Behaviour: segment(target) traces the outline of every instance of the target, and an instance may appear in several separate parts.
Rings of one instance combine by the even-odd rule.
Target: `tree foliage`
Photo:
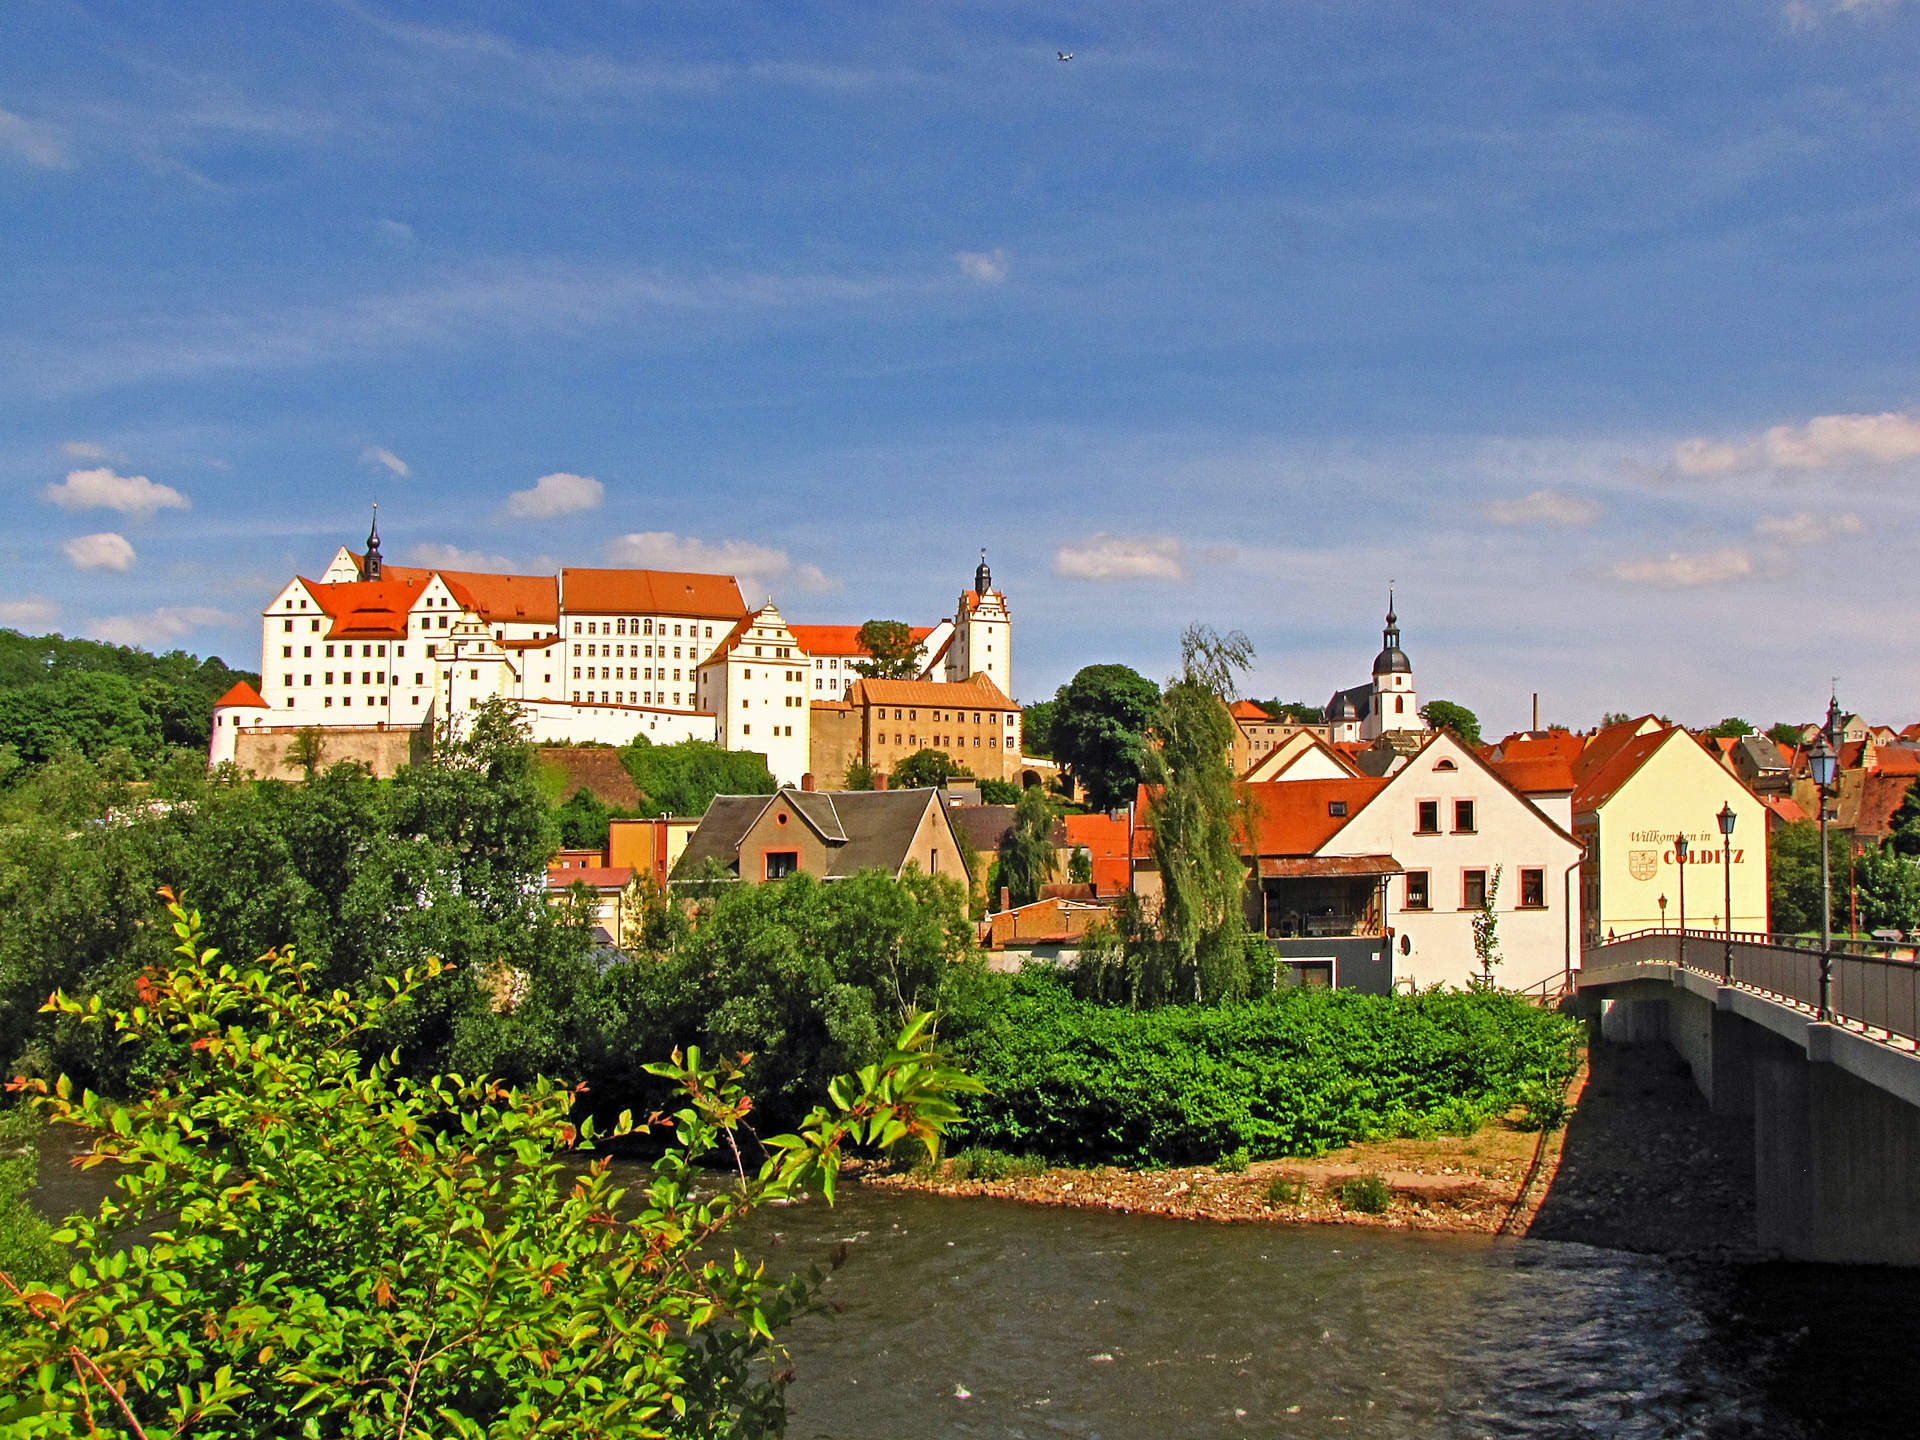
[[[1147,732],[1160,699],[1159,687],[1124,664],[1086,666],[1056,693],[1049,731],[1050,755],[1069,770],[1091,807],[1106,811],[1131,800],[1141,779],[1148,749]]]
[[[1743,719],[1731,716],[1722,719],[1717,724],[1703,732],[1706,738],[1738,738],[1755,733],[1754,727]]]
[[[1012,905],[1025,905],[1038,900],[1042,886],[1050,881],[1055,863],[1055,851],[1050,839],[1056,818],[1042,788],[1035,786],[1022,791],[1016,804],[1013,827],[1003,843],[999,867],[1001,883],[1009,892]]]
[[[1444,700],[1432,700],[1420,708],[1420,716],[1433,729],[1450,731],[1470,745],[1479,745],[1482,740],[1479,719],[1475,713],[1463,706]]]
[[[894,679],[913,679],[919,675],[923,666],[924,644],[913,640],[910,627],[903,621],[878,619],[865,622],[858,631],[857,641],[869,658],[851,662],[856,673],[869,678]]]
[[[1013,782],[985,776],[979,782],[982,803],[993,805],[1017,805],[1022,793],[1022,788]]]
[[[1325,707],[1312,706],[1303,702],[1284,702],[1274,699],[1253,701],[1277,721],[1314,725],[1325,723]]]
[[[89,1163],[120,1166],[118,1185],[93,1215],[71,1217],[60,1234],[74,1262],[65,1278],[37,1283],[5,1278],[6,1335],[0,1342],[8,1434],[55,1437],[191,1434],[217,1440],[273,1435],[721,1437],[776,1435],[784,1428],[775,1330],[814,1305],[818,1273],[775,1282],[742,1257],[713,1253],[725,1228],[758,1207],[816,1187],[830,1199],[843,1152],[913,1142],[933,1156],[961,1095],[979,1087],[929,1050],[928,1016],[915,1016],[869,1068],[837,1079],[795,1132],[765,1141],[762,1159],[742,1151],[749,1101],[738,1062],[708,1066],[693,1049],[649,1068],[678,1093],[673,1114],[638,1126],[623,1116],[607,1136],[655,1130],[667,1143],[643,1195],[628,1200],[602,1159],[569,1177],[566,1152],[596,1139],[590,1122],[575,1129],[573,1089],[540,1079],[522,1087],[446,1074],[407,1081],[391,1060],[361,1054],[419,994],[437,966],[400,975],[385,994],[362,998],[322,988],[313,969],[282,953],[236,969],[202,946],[194,917],[173,906],[180,962],[143,978],[137,1004],[106,1010],[58,995],[50,1004],[73,1021],[179,1057],[148,1096],[128,1106],[36,1081],[53,1119],[91,1132]],[[737,1181],[715,1192],[698,1166],[716,1152],[731,1159]]]
[[[938,787],[955,777],[971,777],[971,771],[944,751],[928,748],[922,748],[898,762],[888,780],[889,789]]]
[[[642,794],[642,816],[702,816],[715,795],[773,794],[778,787],[761,753],[726,750],[712,742],[690,738],[667,745],[655,745],[643,734],[620,751],[620,758]]]
[[[1053,723],[1059,707],[1057,698],[1033,703],[1023,708],[1021,730],[1023,753],[1040,758],[1055,758],[1053,747]]]
[[[1504,867],[1497,865],[1487,877],[1485,893],[1471,920],[1473,948],[1480,971],[1477,981],[1481,988],[1490,990],[1493,986],[1493,968],[1502,961],[1498,932],[1497,899]]]
[[[1803,731],[1803,727],[1785,722],[1779,722],[1769,727],[1765,734],[1776,744],[1797,747],[1805,743]]]

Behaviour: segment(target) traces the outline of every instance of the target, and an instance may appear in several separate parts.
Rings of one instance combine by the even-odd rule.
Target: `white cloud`
[[[597,479],[564,472],[557,472],[539,478],[532,489],[512,492],[506,507],[508,515],[522,519],[541,519],[598,508],[604,496],[604,487]]]
[[[1070,578],[1096,581],[1185,580],[1188,574],[1184,548],[1180,540],[1170,537],[1127,537],[1100,533],[1087,540],[1064,545],[1056,552],[1052,567],[1055,574]]]
[[[1858,516],[1849,513],[1831,517],[1821,517],[1805,511],[1786,516],[1763,516],[1754,526],[1755,536],[1783,545],[1800,546],[1820,544],[1841,536],[1859,534],[1864,530],[1864,524]]]
[[[190,501],[170,486],[156,484],[143,476],[122,477],[106,466],[96,469],[71,471],[62,483],[45,487],[41,493],[42,498],[67,510],[109,508],[138,519],[150,518],[158,509],[190,509]]]
[[[641,568],[724,574],[768,584],[779,581],[811,593],[841,589],[841,583],[812,565],[795,565],[786,551],[737,540],[714,544],[668,532],[637,532],[621,537],[609,545],[609,559],[615,564]]]
[[[1725,474],[1740,468],[1745,462],[1745,455],[1738,446],[1695,438],[1681,442],[1675,449],[1673,459],[1675,468],[1682,474],[1691,477]]]
[[[1821,468],[1854,463],[1891,463],[1920,457],[1920,421],[1903,414],[1889,412],[1876,415],[1838,415],[1815,417],[1803,427],[1777,426],[1766,431],[1763,443],[1767,459],[1774,465],[1791,468]]]
[[[143,614],[101,617],[89,622],[85,629],[87,637],[116,644],[155,647],[183,636],[200,627],[230,622],[232,617],[217,609],[200,606],[162,607]]]
[[[406,562],[419,567],[478,572],[511,572],[511,562],[505,557],[472,550],[466,550],[449,544],[423,543],[411,547]]]
[[[70,168],[71,161],[64,146],[52,130],[0,109],[0,149],[10,151],[28,164],[44,168]]]
[[[1008,264],[1006,252],[1002,249],[997,248],[990,252],[958,252],[955,257],[961,271],[970,278],[983,283],[994,284],[1004,282],[1008,274]]]
[[[41,598],[24,598],[15,600],[0,600],[0,622],[10,626],[45,624],[58,614],[58,605]]]
[[[74,567],[83,570],[108,570],[124,572],[132,568],[137,558],[134,548],[123,536],[109,531],[75,538],[64,545],[64,551]]]
[[[381,465],[397,476],[404,478],[409,477],[411,473],[410,466],[384,446],[370,446],[363,451],[359,459],[364,463]]]
[[[61,452],[71,458],[87,460],[113,460],[119,458],[103,446],[92,442],[78,441],[65,442],[59,447]]]
[[[412,243],[416,238],[413,226],[388,218],[382,218],[375,221],[374,229],[381,237],[403,243]]]
[[[1671,588],[1681,588],[1724,583],[1754,574],[1755,567],[1751,555],[1743,548],[1730,547],[1715,550],[1689,553],[1674,552],[1665,557],[1653,557],[1619,561],[1605,572],[1613,578],[1632,583]]]
[[[1542,524],[1558,528],[1581,528],[1592,524],[1602,514],[1602,507],[1592,499],[1552,489],[1541,489],[1516,499],[1491,501],[1482,507],[1483,516],[1497,524],[1508,525]]]

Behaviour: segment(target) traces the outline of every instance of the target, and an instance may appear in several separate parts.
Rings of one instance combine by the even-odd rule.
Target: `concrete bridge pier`
[[[1675,966],[1641,963],[1583,972],[1576,1006],[1606,1039],[1624,1043],[1666,1042],[1684,1059],[1698,1088],[1717,1114],[1753,1118],[1757,1236],[1761,1245],[1802,1261],[1920,1266],[1920,1057],[1838,1025],[1819,1023],[1800,1007]]]

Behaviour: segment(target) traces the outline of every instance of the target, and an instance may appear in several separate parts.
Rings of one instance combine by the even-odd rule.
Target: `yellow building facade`
[[[1583,943],[1590,944],[1641,929],[1680,926],[1683,913],[1689,929],[1725,929],[1730,875],[1732,930],[1754,932],[1768,930],[1767,811],[1757,798],[1683,729],[1662,727],[1650,721],[1622,742],[1588,747],[1611,752],[1584,756],[1573,800],[1575,838],[1583,847],[1581,878]],[[1731,807],[1736,821],[1729,845],[1724,845],[1717,816],[1726,805]],[[1674,840],[1684,833],[1690,850],[1683,867]]]

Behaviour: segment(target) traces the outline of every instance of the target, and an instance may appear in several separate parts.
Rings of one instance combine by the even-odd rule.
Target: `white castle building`
[[[536,740],[628,744],[641,734],[661,745],[692,737],[763,754],[780,784],[797,785],[809,767],[811,701],[843,699],[860,658],[856,626],[789,626],[771,601],[750,612],[734,577],[662,571],[566,568],[557,576],[504,575],[388,565],[381,557],[376,515],[363,555],[341,547],[318,579],[292,578],[262,611],[261,687],[238,686],[216,706],[209,758],[215,763],[235,759],[243,732],[414,730],[444,722],[458,728],[461,716],[494,695],[518,703]],[[963,682],[982,670],[1010,694],[1011,623],[1004,596],[993,588],[983,553],[973,589],[962,594],[954,621],[912,633],[923,642],[924,680]]]

